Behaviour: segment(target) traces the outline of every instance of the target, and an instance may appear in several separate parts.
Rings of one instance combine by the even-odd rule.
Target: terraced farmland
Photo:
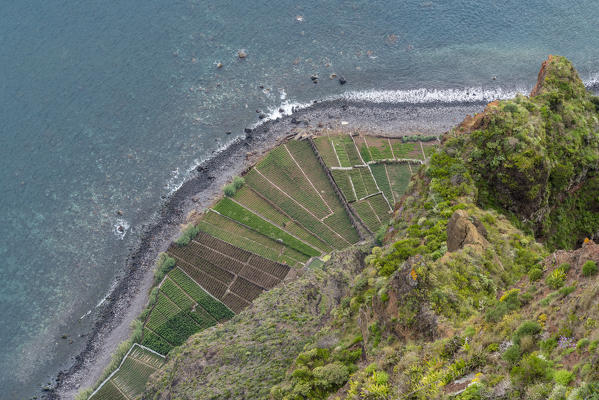
[[[95,400],[130,400],[137,399],[143,392],[149,376],[163,365],[165,361],[164,356],[156,353],[135,343],[124,358],[119,367],[114,373],[109,376],[89,398]]]
[[[371,232],[376,232],[378,228],[389,220],[391,210],[387,202],[382,193],[378,193],[374,195],[351,204],[353,208],[363,222]]]

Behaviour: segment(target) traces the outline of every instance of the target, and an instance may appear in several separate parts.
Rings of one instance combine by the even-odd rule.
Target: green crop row
[[[160,288],[162,292],[180,308],[184,310],[190,310],[194,305],[194,301],[189,298],[174,282],[169,279],[165,279],[163,283]]]
[[[281,146],[270,152],[266,158],[256,167],[265,177],[287,194],[309,209],[316,215],[321,218],[329,214],[330,210],[323,200],[291,157],[285,146]]]
[[[228,198],[223,198],[215,205],[214,209],[220,213],[247,226],[264,235],[274,240],[281,242],[287,246],[295,249],[309,256],[317,256],[321,254],[318,250],[314,249],[298,239],[243,207]]]
[[[331,142],[327,136],[321,136],[323,137],[318,137],[313,140],[319,153],[325,164],[329,167],[336,167],[340,166],[336,156]]]
[[[281,251],[287,247],[271,239],[238,223],[220,215],[214,212],[209,212],[198,225],[202,231],[247,251],[278,262],[285,262],[292,266],[307,261],[310,257],[293,249],[288,248],[294,256],[292,260],[280,256]]]
[[[148,329],[144,329],[143,338],[141,344],[158,352],[158,353],[166,355],[173,347],[173,346],[157,335]]]
[[[183,343],[191,335],[200,330],[200,328],[186,312],[180,312],[171,318],[165,323],[160,326],[156,329],[154,331],[170,343],[177,346]]]
[[[407,164],[391,163],[386,165],[388,175],[391,186],[397,200],[406,192],[411,176],[410,168]]]
[[[420,150],[420,145],[416,142],[397,142],[397,141],[392,144],[394,154],[397,159],[413,158],[418,159],[422,159],[422,154]]]
[[[385,223],[390,219],[390,214],[389,216],[390,209],[388,204],[383,195],[379,193],[379,194],[373,196],[368,198],[369,203],[374,210],[377,215],[382,222]]]
[[[218,321],[224,320],[233,317],[234,314],[223,304],[219,301],[215,299],[203,290],[197,283],[187,276],[184,272],[177,268],[175,268],[167,275],[172,279],[204,309],[213,317]]]

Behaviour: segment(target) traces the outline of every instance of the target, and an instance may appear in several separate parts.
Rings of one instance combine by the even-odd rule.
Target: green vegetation
[[[320,252],[267,221],[228,198],[223,198],[214,206],[214,210],[222,214],[251,228],[267,237],[280,242],[308,256],[317,256],[321,254]]]
[[[546,278],[545,283],[551,288],[555,290],[563,286],[567,276],[563,268],[559,267],[550,272]]]
[[[596,264],[593,260],[588,260],[583,264],[582,268],[582,272],[584,276],[591,276],[596,274],[598,269]]]
[[[198,233],[200,229],[196,226],[192,224],[187,224],[182,230],[182,231],[179,237],[175,241],[176,244],[180,246],[184,246],[188,244]]]

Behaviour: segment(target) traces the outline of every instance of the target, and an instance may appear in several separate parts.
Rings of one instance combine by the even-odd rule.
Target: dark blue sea
[[[436,102],[440,108],[445,102],[489,100],[531,90],[542,61],[551,53],[569,56],[589,86],[599,78],[599,2],[592,0],[569,2],[551,0],[435,1],[324,0],[312,1],[84,0],[5,0],[0,3],[0,365],[0,399],[30,397],[51,379],[80,349],[94,318],[93,311],[109,292],[115,277],[123,270],[129,249],[136,245],[142,225],[150,222],[163,199],[184,181],[190,169],[258,122],[256,110],[268,111],[317,99],[342,97],[378,102]],[[328,75],[342,75],[348,82],[342,86]],[[245,60],[236,57],[240,48],[248,51]],[[313,84],[310,75],[319,75],[319,84]]]

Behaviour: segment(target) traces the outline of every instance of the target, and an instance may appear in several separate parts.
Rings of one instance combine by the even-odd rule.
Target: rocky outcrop
[[[447,226],[447,245],[448,251],[453,252],[463,248],[465,245],[480,245],[484,247],[489,244],[485,237],[486,231],[481,222],[475,219],[473,224],[465,210],[456,210],[450,219]]]
[[[434,340],[438,336],[437,317],[426,300],[422,298],[417,291],[418,285],[418,276],[415,271],[416,267],[422,260],[422,256],[413,256],[406,261],[401,269],[397,271],[391,276],[384,299],[379,296],[375,296],[372,301],[372,307],[361,307],[359,321],[362,336],[367,344],[373,333],[371,327],[376,323],[382,331],[392,334],[401,340],[416,339]]]
[[[549,55],[547,60],[543,62],[539,71],[537,81],[530,94],[530,97],[537,96],[541,91],[543,87],[543,83],[547,74],[547,67],[549,63],[553,60],[553,55]]]

